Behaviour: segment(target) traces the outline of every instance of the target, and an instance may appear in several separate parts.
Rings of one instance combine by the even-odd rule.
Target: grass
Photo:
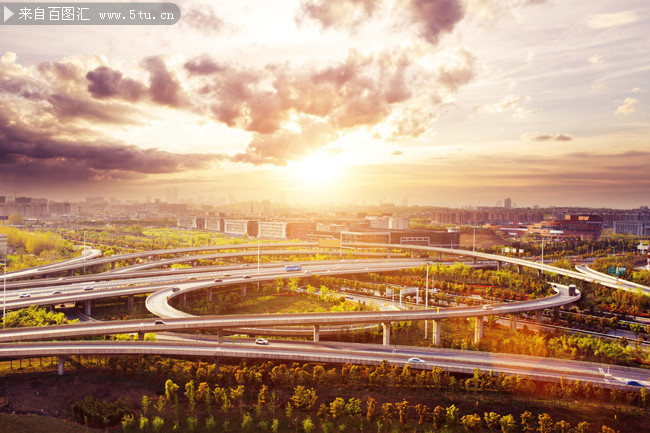
[[[296,313],[320,311],[329,311],[333,304],[316,297],[304,295],[281,296],[275,295],[253,295],[248,297],[229,313],[232,314],[242,314],[287,313]]]
[[[7,433],[22,433],[26,432],[33,433],[50,433],[54,432],[61,433],[83,433],[91,431],[103,432],[105,429],[91,429],[72,422],[54,418],[45,417],[37,415],[8,414],[0,413],[0,431]],[[117,427],[112,429],[108,429],[109,432],[117,432],[121,431],[121,427]]]

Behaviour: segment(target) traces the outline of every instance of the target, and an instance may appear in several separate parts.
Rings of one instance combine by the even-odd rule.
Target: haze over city
[[[345,0],[329,1],[307,0],[265,2],[177,1],[183,16],[176,26],[70,27],[0,26],[0,184],[3,193],[73,200],[90,195],[142,199],[146,196],[165,198],[165,191],[173,187],[180,197],[235,195],[240,200],[278,199],[281,192],[291,202],[389,201],[442,206],[491,205],[509,196],[521,206],[640,207],[650,195],[650,116],[648,110],[650,74],[649,6],[645,0],[566,2],[555,0]]]

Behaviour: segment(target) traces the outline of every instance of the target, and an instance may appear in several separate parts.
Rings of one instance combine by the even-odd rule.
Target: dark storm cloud
[[[110,68],[106,66],[101,66],[89,72],[85,76],[88,81],[88,90],[94,97],[99,99],[115,97],[130,101],[137,101],[145,94],[146,88],[143,84],[135,80],[128,78],[123,78],[122,72]]]
[[[145,69],[149,72],[150,76],[149,92],[152,100],[162,105],[173,107],[179,107],[186,104],[180,83],[175,75],[169,71],[163,60],[160,56],[152,56],[143,60],[142,64]]]

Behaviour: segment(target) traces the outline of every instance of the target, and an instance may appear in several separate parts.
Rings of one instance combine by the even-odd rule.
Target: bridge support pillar
[[[477,257],[472,257],[472,261],[475,265],[477,262]]]
[[[243,298],[247,296],[247,284],[242,284],[241,287],[241,291],[240,296]]]
[[[537,323],[541,323],[542,321],[543,314],[543,310],[536,310],[535,313],[535,320]]]
[[[477,344],[482,340],[483,336],[483,317],[481,316],[477,316],[479,317],[475,317],[475,328],[474,343]]]
[[[220,361],[219,357],[215,357],[214,366],[215,364],[215,372],[217,375],[220,371]]]
[[[127,306],[128,312],[132,312],[134,309],[134,295],[128,295],[127,298]]]
[[[92,300],[86,300],[85,302],[85,306],[84,311],[86,315],[90,316],[92,311]]]
[[[73,276],[74,274],[73,270],[69,270],[68,272],[68,276]]]
[[[145,333],[140,331],[139,331],[137,335],[138,340],[140,341],[144,341],[145,337]]]
[[[181,308],[185,308],[187,305],[187,297],[185,293],[180,296],[180,304]]]
[[[501,270],[502,266],[502,262],[501,261],[497,261],[497,270]]]
[[[538,269],[538,274],[541,278],[543,275],[543,271],[542,269]]]
[[[223,344],[223,331],[220,327],[218,330],[217,328],[217,338],[218,344]]]
[[[382,322],[383,336],[383,345],[388,346],[390,345],[391,322],[384,322],[383,324]]]
[[[519,272],[521,275],[523,268],[523,266],[519,264],[517,266],[518,270],[518,274]]]
[[[213,289],[209,288],[207,291],[208,302],[213,302]]]
[[[432,323],[433,326],[432,331],[432,342],[434,346],[439,347],[440,347],[441,343],[441,321],[439,320],[433,320]]]
[[[313,341],[315,342],[319,342],[319,325],[317,324],[315,324],[313,330]]]
[[[115,266],[116,262],[114,261],[110,263],[110,269],[113,270],[115,269]]]
[[[134,258],[135,259],[130,259],[129,262],[131,265],[135,265],[136,263],[136,259]]]
[[[516,314],[509,314],[510,324],[510,331],[516,331],[517,327],[517,318]]]
[[[59,376],[63,375],[64,372],[65,358],[64,356],[59,356],[58,359],[58,374]]]

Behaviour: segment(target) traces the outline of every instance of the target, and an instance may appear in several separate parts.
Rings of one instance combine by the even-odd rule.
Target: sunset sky
[[[176,1],[183,13],[180,22],[172,26],[0,26],[0,195],[20,195],[73,200],[93,195],[126,199],[162,198],[172,190],[182,199],[234,197],[238,200],[284,200],[294,203],[367,203],[388,202],[443,206],[492,205],[508,196],[519,206],[553,206],[636,207],[650,203],[650,3],[646,0],[331,0],[239,1]]]

